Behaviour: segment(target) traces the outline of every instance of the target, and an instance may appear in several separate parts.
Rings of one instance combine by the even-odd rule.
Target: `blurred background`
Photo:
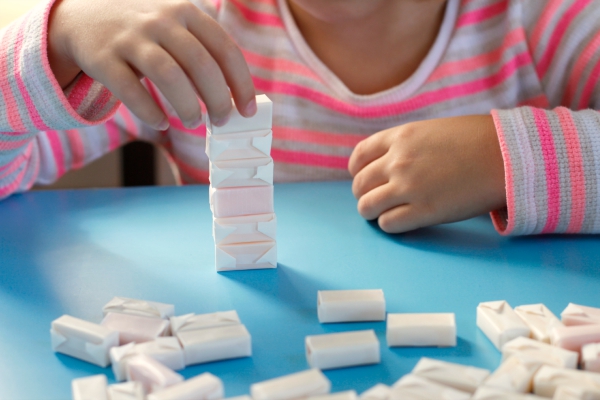
[[[175,185],[176,181],[172,170],[161,150],[148,143],[136,142],[128,145],[117,151],[111,153],[79,170],[69,172],[53,185],[35,187],[39,190],[50,189],[64,189],[87,188],[131,186],[166,185]],[[0,0],[0,30],[4,27],[25,13],[43,0]]]

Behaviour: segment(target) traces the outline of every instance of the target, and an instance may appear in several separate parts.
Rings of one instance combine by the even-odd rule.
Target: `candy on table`
[[[170,322],[167,320],[156,318],[139,316],[135,315],[109,312],[104,318],[101,323],[102,326],[119,333],[119,343],[122,345],[132,342],[140,343],[153,340],[159,337],[168,335],[170,331]]]
[[[592,387],[585,387],[574,385],[564,385],[556,388],[554,395],[552,398],[554,400],[600,400],[600,389],[596,389]]]
[[[503,345],[507,342],[517,337],[521,336],[530,337],[531,331],[529,328],[510,306],[507,301],[499,301],[483,302],[478,305],[477,310],[477,325],[490,340],[498,350],[501,350]]]
[[[149,394],[153,392],[173,385],[181,382],[184,380],[182,376],[147,355],[141,354],[130,359],[126,365],[126,373],[128,381],[133,381],[140,382],[144,388],[145,393]]]
[[[502,351],[503,361],[514,355],[519,354],[524,354],[531,358],[535,358],[542,364],[571,369],[576,369],[578,364],[579,354],[576,352],[564,349],[531,339],[524,337],[517,337],[504,345]]]
[[[210,204],[214,217],[221,218],[248,215],[265,214],[274,212],[273,192],[273,185],[267,186],[236,187],[232,188],[216,188],[210,187],[209,192]]]
[[[172,370],[180,370],[185,368],[185,362],[183,350],[177,338],[173,337],[161,337],[152,341],[136,344],[132,342],[122,346],[114,347],[110,350],[110,357],[114,374],[117,381],[121,381],[126,379],[126,365],[129,360],[140,354],[144,354],[153,358]]]
[[[456,346],[456,331],[455,316],[453,313],[405,314],[394,314],[388,313],[386,333],[387,343],[389,347],[409,346],[417,346],[424,347],[428,346],[447,347],[451,347]]]
[[[329,394],[313,396],[308,397],[307,400],[358,400],[357,394],[353,389],[348,391],[338,392]]]
[[[385,314],[386,310],[384,294],[380,288],[375,290],[328,290],[318,291],[317,298],[317,307],[319,322],[324,323],[344,322],[367,321],[381,321],[385,320]]]
[[[238,133],[230,133],[226,135],[213,135],[207,132],[205,153],[212,162],[221,161],[235,160],[270,157],[272,141],[272,131],[269,129],[242,132]]]
[[[106,327],[73,317],[64,315],[52,322],[50,331],[52,347],[53,351],[61,353],[104,367],[110,365],[109,352],[111,347],[118,346],[119,342],[119,333]]]
[[[577,370],[564,369],[543,365],[534,376],[533,385],[533,390],[535,394],[546,397],[552,397],[557,387],[564,386],[589,387],[597,390],[600,389],[600,374],[596,373]]]
[[[596,324],[600,324],[600,308],[591,307],[569,303],[565,309],[561,314],[561,318],[564,325],[568,326],[579,325]]]
[[[377,384],[364,392],[360,396],[360,400],[386,400],[390,397],[391,393],[391,388],[387,385],[379,383],[381,384]]]
[[[109,313],[116,313],[127,314],[146,317],[154,317],[163,319],[167,319],[175,314],[174,305],[150,301],[141,300],[122,297],[115,297],[103,307],[103,313],[105,317]]]
[[[244,357],[248,357],[252,355],[251,336],[243,324],[197,330],[180,332],[176,335],[183,347],[186,363],[186,365],[190,365],[228,359]]]
[[[543,304],[534,304],[530,305],[524,305],[515,307],[514,311],[525,323],[530,328],[532,337],[537,340],[547,343],[550,343],[549,334],[550,329],[556,326],[563,326],[562,322]]]
[[[253,186],[264,186],[273,185],[274,164],[271,157],[262,158],[235,160],[211,162],[209,167],[210,173],[210,183],[213,188],[244,187]]]
[[[581,359],[582,369],[589,371],[594,372],[600,373],[600,343],[589,343],[582,347],[581,355]]]
[[[180,332],[191,331],[202,329],[214,328],[223,326],[236,325],[242,324],[237,313],[235,310],[234,310],[204,314],[194,314],[192,313],[173,317],[170,319],[172,332],[175,335]]]
[[[582,347],[587,344],[600,342],[600,324],[595,324],[593,325],[581,325],[558,327],[552,329],[550,333],[551,344],[572,351],[580,352]]]
[[[274,240],[269,242],[260,242],[220,245],[215,245],[215,251],[216,267],[218,271],[258,269],[277,268],[277,245]]]
[[[251,397],[255,400],[281,400],[296,399],[324,394],[328,394],[331,389],[331,383],[323,373],[317,369],[312,369],[300,372],[265,381],[251,385]]]
[[[236,217],[222,218],[213,218],[213,236],[216,245],[270,241],[276,241],[277,221],[275,214],[262,214]]]
[[[380,362],[380,349],[379,342],[373,330],[365,330],[361,331],[357,331],[307,336],[305,341],[307,361],[312,368],[325,369],[329,369],[371,364],[376,364]]]
[[[447,362],[436,360],[430,358],[422,357],[412,371],[411,374],[433,381],[446,386],[452,387],[460,391],[474,393],[478,386],[482,384],[486,378],[490,375],[490,371],[485,369]]]
[[[252,131],[268,129],[272,129],[272,101],[265,95],[256,95],[257,111],[253,117],[247,118],[240,115],[232,100],[233,109],[230,114],[228,122],[224,126],[218,127],[212,124],[210,120],[208,120],[206,126],[211,135],[217,135],[234,133],[246,131]]]
[[[393,385],[390,400],[421,399],[439,399],[466,400],[471,398],[471,393],[458,390],[412,374],[408,374],[403,377]]]
[[[148,396],[146,400],[217,400],[224,398],[224,387],[222,381],[217,377],[209,373],[203,373],[203,374],[153,393]]]
[[[501,389],[511,392],[527,393],[531,391],[533,379],[535,374],[543,364],[536,358],[531,358],[525,353],[517,353],[504,360],[501,364],[488,378],[484,383],[485,386]]]
[[[474,400],[508,400],[506,399],[515,400],[543,400],[547,398],[529,394],[525,394],[510,392],[501,389],[483,386],[478,388],[471,399]]]
[[[105,375],[93,375],[93,376],[75,379],[72,382],[72,394],[73,400],[108,400],[107,385],[107,380]]]
[[[133,381],[131,382],[127,382],[111,385],[108,388],[108,394],[109,400],[144,400],[145,396],[144,389],[141,383]]]

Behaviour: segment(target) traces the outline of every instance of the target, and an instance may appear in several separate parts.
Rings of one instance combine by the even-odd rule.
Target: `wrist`
[[[49,65],[57,81],[63,90],[67,88],[82,71],[79,67],[69,55],[67,37],[63,31],[64,24],[60,22],[61,10],[64,0],[56,0],[49,15],[47,41],[47,52]]]

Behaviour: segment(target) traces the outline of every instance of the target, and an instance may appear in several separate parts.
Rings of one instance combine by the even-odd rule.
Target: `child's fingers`
[[[392,183],[387,183],[368,192],[359,199],[357,208],[362,217],[370,221],[377,218],[384,212],[399,205],[405,204],[407,201],[400,196],[396,187]]]
[[[368,164],[384,155],[388,151],[389,147],[388,143],[383,139],[385,138],[383,134],[386,131],[382,131],[375,134],[357,144],[350,157],[348,167],[350,174],[354,177]]]
[[[386,184],[389,180],[386,171],[386,157],[382,157],[369,164],[357,173],[353,180],[352,189],[354,196],[358,199],[368,192],[382,185]]]
[[[106,87],[134,113],[139,118],[147,124],[158,130],[165,130],[168,126],[168,120],[160,108],[152,98],[146,89],[141,83],[137,75],[130,67],[123,63],[116,60],[110,63],[110,67],[103,69],[103,75],[94,78],[104,83]]]
[[[399,233],[406,232],[430,225],[433,223],[428,222],[426,216],[418,212],[415,206],[410,204],[404,204],[391,209],[381,214],[378,219],[378,224],[382,230],[388,233]]]
[[[236,106],[241,114],[248,117],[254,115],[256,109],[254,84],[247,64],[241,51],[236,44],[217,22],[196,8],[196,12],[191,12],[186,15],[187,19],[187,27],[190,31],[205,47],[220,67],[225,79],[228,84],[235,102]]]
[[[205,103],[212,122],[218,125],[225,122],[232,109],[230,92],[220,67],[201,43],[186,29],[181,27],[172,29],[162,35],[160,43],[180,65],[193,82],[200,96]]]
[[[202,117],[201,111],[198,99],[188,77],[176,61],[160,46],[152,44],[142,46],[127,56],[123,55],[127,61],[153,82],[167,99],[173,107],[186,127],[191,128],[195,128],[200,125]]]

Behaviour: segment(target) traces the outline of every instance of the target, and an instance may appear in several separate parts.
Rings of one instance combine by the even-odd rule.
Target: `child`
[[[250,116],[255,112],[254,91],[267,94],[274,102],[274,141],[275,179],[279,182],[354,178],[353,189],[361,216],[377,220],[386,232],[402,232],[420,227],[463,219],[490,211],[499,233],[515,235],[560,232],[600,232],[600,113],[586,108],[598,109],[600,101],[600,3],[589,0],[553,0],[541,2],[514,0],[215,0],[192,5],[183,0],[57,0],[35,10],[0,33],[0,132],[0,196],[29,189],[34,183],[50,183],[71,168],[77,168],[132,139],[148,140],[168,148],[186,182],[207,182],[208,161],[203,151],[205,130],[197,97],[201,98],[213,123],[224,124],[230,111],[229,88],[241,115]]]

